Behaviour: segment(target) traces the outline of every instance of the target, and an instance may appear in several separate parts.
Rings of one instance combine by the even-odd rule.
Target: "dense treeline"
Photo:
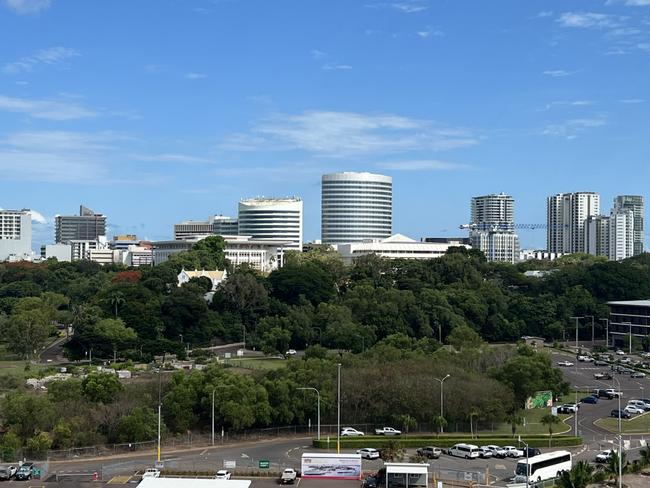
[[[456,330],[451,336],[452,348],[438,348],[434,341],[424,339],[416,340],[400,334],[389,336],[361,354],[335,354],[317,346],[310,346],[304,359],[291,359],[280,369],[245,373],[212,362],[205,370],[168,374],[148,376],[124,384],[111,374],[92,372],[84,377],[50,383],[46,392],[32,392],[18,386],[0,401],[2,423],[8,430],[0,440],[0,457],[12,461],[20,449],[28,456],[42,454],[47,450],[114,442],[136,442],[154,440],[157,432],[156,409],[161,398],[165,435],[185,435],[187,431],[210,431],[212,395],[215,399],[215,422],[229,431],[258,427],[314,424],[316,420],[316,395],[298,388],[317,388],[320,394],[323,423],[336,423],[337,362],[341,362],[342,420],[345,424],[392,424],[402,428],[435,430],[443,425],[477,428],[515,419],[526,397],[535,391],[550,389],[558,396],[568,391],[559,369],[553,368],[549,357],[526,346],[486,346],[477,335]],[[445,385],[445,418],[440,417],[439,383],[435,379],[450,375]]]
[[[216,236],[197,243],[193,250],[175,256],[168,262],[153,268],[130,269],[100,266],[91,262],[28,264],[5,264],[0,266],[0,327],[10,349],[26,358],[45,342],[54,324],[71,324],[76,332],[68,347],[71,358],[84,358],[92,348],[94,357],[110,358],[114,355],[135,359],[150,359],[154,353],[173,352],[183,356],[186,343],[194,346],[242,339],[245,330],[248,345],[271,352],[315,344],[359,351],[392,334],[401,333],[413,338],[441,339],[444,344],[454,328],[467,325],[488,341],[513,341],[525,334],[561,340],[572,316],[606,317],[606,300],[640,299],[650,297],[650,258],[646,254],[621,262],[609,262],[589,256],[571,255],[551,263],[530,262],[516,265],[486,262],[481,253],[456,248],[442,258],[425,261],[380,259],[374,256],[362,257],[351,267],[344,266],[336,253],[323,251],[287,255],[285,266],[265,277],[245,267],[232,270],[209,304],[203,297],[211,285],[204,277],[178,288],[176,278],[181,268],[220,269],[228,266],[223,256],[223,241]],[[545,278],[526,277],[522,272],[528,269],[551,270]],[[602,323],[596,320],[596,336],[603,336]],[[590,336],[591,326],[583,323],[585,337]]]

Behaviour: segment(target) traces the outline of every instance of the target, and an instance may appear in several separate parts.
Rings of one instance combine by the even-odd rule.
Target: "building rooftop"
[[[650,307],[650,300],[632,300],[628,301],[611,301],[607,302],[607,305],[630,306],[646,307]]]

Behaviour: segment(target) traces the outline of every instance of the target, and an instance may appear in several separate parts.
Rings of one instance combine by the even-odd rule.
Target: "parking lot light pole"
[[[577,438],[578,434],[578,411],[579,407],[578,402],[578,386],[575,386],[575,403],[576,407],[574,415],[574,434]]]
[[[592,341],[591,339],[592,347],[593,347],[595,339],[595,323],[594,325],[595,317],[592,315],[588,315],[584,317],[587,318],[591,318],[592,334]]]
[[[440,428],[442,434],[444,431],[444,427],[442,424],[442,419],[444,419],[444,407],[443,409],[444,401],[444,392],[443,388],[444,384],[444,381],[450,377],[450,374],[448,374],[443,378],[441,379],[437,378],[433,378],[437,381],[440,382],[440,411],[441,423]]]
[[[579,320],[585,318],[581,316],[582,317],[570,317],[571,319],[575,319],[576,323],[575,335],[576,353],[577,354],[579,347],[578,334],[578,330]]]
[[[613,380],[617,383],[618,401],[618,434],[619,440],[618,463],[618,488],[622,488],[622,441],[621,418],[621,395],[622,393],[620,385],[620,381],[614,377]]]
[[[320,393],[318,389],[311,387],[299,387],[298,390],[311,390],[316,392],[317,396],[317,439],[320,440],[321,438],[321,432],[320,411]]]
[[[622,322],[622,325],[627,325],[629,328],[629,350],[628,352],[630,356],[632,353],[632,333],[631,326],[632,328],[632,323],[628,321],[629,322]]]
[[[340,437],[341,427],[340,423],[341,405],[341,363],[337,363],[337,373],[338,378],[337,385],[337,454],[340,454]]]
[[[219,385],[214,387],[212,391],[212,398],[211,421],[211,445],[214,446],[215,444],[215,394],[217,389],[222,388],[226,388],[232,385]]]
[[[609,319],[605,318],[603,319],[599,319],[599,321],[604,321],[606,324],[606,347],[609,348]]]

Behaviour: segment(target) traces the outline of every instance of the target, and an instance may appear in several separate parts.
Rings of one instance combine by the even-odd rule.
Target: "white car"
[[[364,436],[364,432],[356,430],[356,429],[349,427],[344,427],[341,431],[341,436]]]
[[[297,354],[297,351],[294,349],[289,349],[289,350],[285,352],[287,353],[284,355],[289,356],[293,356]]]
[[[581,362],[589,362],[593,361],[593,358],[589,356],[584,355],[580,355],[576,358]]]
[[[506,457],[518,458],[524,456],[524,451],[513,446],[504,446],[503,448],[506,452]]]
[[[636,371],[637,372],[635,372],[631,374],[631,378],[645,378],[646,376],[646,374],[645,373]]]
[[[229,480],[231,477],[232,473],[224,469],[220,470],[218,470],[214,478],[217,479],[225,480]]]
[[[567,360],[563,361],[557,362],[558,366],[562,366],[567,367],[574,366],[574,363],[571,362]]]
[[[617,355],[625,355],[625,352],[621,350],[618,350],[614,353]]]
[[[507,453],[507,451],[501,447],[496,445],[487,445],[482,447],[481,449],[486,449],[490,450],[493,454],[494,457],[502,458],[506,457]]]
[[[632,415],[645,413],[643,409],[634,405],[628,405],[624,408],[624,412],[631,414]]]
[[[145,478],[156,478],[160,477],[160,472],[158,469],[154,468],[150,468],[146,469],[142,476],[143,480]]]
[[[599,463],[604,463],[608,462],[611,457],[613,456],[614,452],[613,450],[605,450],[596,455],[595,461]]]
[[[357,449],[356,453],[361,455],[362,458],[367,459],[377,459],[381,456],[378,450],[374,448],[362,448],[358,450]]]
[[[483,447],[479,447],[479,457],[484,459],[487,458],[491,458],[495,455],[494,454],[491,449],[490,449],[486,446],[481,446]]]

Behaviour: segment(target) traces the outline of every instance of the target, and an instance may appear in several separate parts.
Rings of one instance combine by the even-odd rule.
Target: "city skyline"
[[[0,165],[4,181],[1,208],[31,208],[45,217],[33,226],[35,244],[52,240],[54,214],[70,214],[82,203],[108,216],[109,234],[133,233],[152,240],[171,238],[174,223],[215,214],[236,215],[237,201],[246,197],[298,195],[304,200],[305,242],[320,238],[320,175],[343,171],[367,171],[393,177],[393,231],[414,237],[465,235],[457,227],[468,222],[468,201],[475,195],[505,192],[517,200],[516,223],[546,223],[546,198],[551,194],[589,190],[598,192],[608,207],[616,195],[644,195],[643,183],[650,174],[647,143],[650,58],[649,6],[624,0],[498,2],[488,5],[467,1],[349,1],[269,3],[261,1],[113,2],[109,5],[74,2],[25,0],[0,3],[0,22],[7,37],[25,41],[7,46],[0,59]],[[545,230],[519,231],[522,247],[545,248]]]

